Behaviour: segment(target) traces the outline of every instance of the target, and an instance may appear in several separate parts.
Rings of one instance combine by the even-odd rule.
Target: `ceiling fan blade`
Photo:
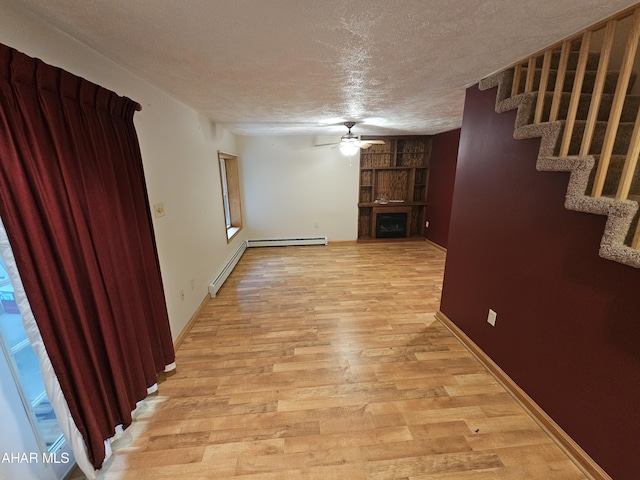
[[[339,145],[339,142],[332,142],[334,143],[317,144],[314,145],[314,147],[319,147],[328,146]]]
[[[378,145],[383,144],[386,142],[383,140],[361,140],[360,143],[360,148],[363,149],[367,149],[371,147],[373,145]]]

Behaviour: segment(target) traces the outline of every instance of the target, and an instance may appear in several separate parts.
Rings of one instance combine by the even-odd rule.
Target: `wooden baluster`
[[[588,155],[591,145],[602,97],[611,52],[616,28],[616,20],[610,20],[607,23],[596,76],[592,97],[579,154],[581,156]]]
[[[568,155],[570,145],[573,133],[578,108],[581,97],[583,82],[588,58],[591,35],[591,31],[585,31],[582,38],[578,61],[576,69],[574,82],[568,110],[559,156],[563,157]]]
[[[593,197],[601,197],[611,157],[624,103],[626,96],[634,61],[638,43],[640,36],[640,7],[634,11],[632,25],[628,35],[625,49],[610,115],[608,122],[599,163],[597,168],[592,191]]]
[[[628,196],[640,153],[640,108],[635,121],[634,129],[632,135],[623,170],[616,195],[616,199],[621,200],[626,200]]]
[[[636,168],[637,168],[638,158],[640,154],[640,110],[639,108],[635,121],[634,127],[621,176],[616,195],[616,199],[621,200],[626,200],[628,197]],[[640,243],[639,230],[636,236]],[[637,245],[635,248],[639,248]]]
[[[528,61],[527,71],[527,75],[525,85],[525,89],[524,93],[531,93],[533,90],[535,76],[536,64],[536,57],[530,57]]]
[[[640,249],[640,223],[638,223],[633,240],[631,246],[632,248],[636,249]]]
[[[518,95],[519,90],[519,86],[522,72],[522,66],[523,65],[519,64],[514,68],[514,73],[512,86],[511,97],[516,97],[514,96]]]
[[[564,82],[567,68],[568,54],[570,50],[570,41],[565,41],[562,45],[557,74],[554,90],[552,103],[549,121],[552,122],[557,120],[558,116],[561,98],[563,91]]]
[[[537,124],[541,122],[544,108],[546,89],[547,91],[548,80],[553,50],[551,49],[547,49],[544,54],[541,74],[535,113],[534,118],[534,123]]]

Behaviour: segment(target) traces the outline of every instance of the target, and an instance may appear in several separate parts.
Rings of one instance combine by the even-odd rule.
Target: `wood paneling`
[[[373,145],[360,153],[360,183],[358,205],[359,209],[358,228],[358,241],[371,241],[376,239],[376,233],[372,225],[375,219],[371,210],[389,204],[403,204],[410,207],[409,212],[407,226],[407,237],[418,238],[423,237],[424,213],[426,205],[429,160],[431,153],[431,137],[421,136],[410,136],[406,137],[383,137],[385,143]],[[386,237],[379,239],[386,242]]]

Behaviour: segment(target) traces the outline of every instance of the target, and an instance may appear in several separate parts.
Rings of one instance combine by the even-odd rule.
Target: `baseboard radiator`
[[[210,283],[208,288],[210,297],[214,298],[221,287],[233,270],[235,266],[241,258],[247,247],[247,241],[243,241],[233,254],[217,277]]]
[[[289,238],[269,239],[249,240],[247,241],[248,247],[257,247],[280,246],[294,246],[317,245],[327,245],[328,241],[327,237],[302,237],[300,238]]]
[[[325,245],[327,245],[328,241],[327,237],[303,237],[299,238],[287,238],[271,239],[249,240],[243,241],[233,254],[222,270],[214,280],[210,283],[208,288],[210,297],[214,298],[248,247],[283,246]]]

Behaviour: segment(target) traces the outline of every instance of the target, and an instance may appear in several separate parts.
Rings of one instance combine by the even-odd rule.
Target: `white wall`
[[[358,154],[350,159],[341,155],[338,149],[312,147],[316,142],[338,141],[339,137],[318,140],[314,137],[302,136],[274,137],[251,137],[239,136],[238,141],[243,194],[243,205],[248,239],[262,239],[327,236],[330,241],[352,241],[357,239],[357,214],[359,159]]]
[[[177,338],[206,295],[208,283],[217,275],[242,241],[248,238],[280,238],[284,236],[328,236],[330,240],[355,240],[357,229],[358,158],[348,161],[336,150],[311,148],[315,140],[309,137],[287,138],[242,138],[238,145],[234,135],[94,51],[11,4],[11,0],[0,0],[0,42],[135,100],[144,108],[134,116],[141,149],[150,203],[163,202],[167,216],[154,219],[155,234],[173,337]],[[227,245],[217,161],[217,150],[239,155],[241,184],[245,229]],[[15,422],[8,422],[0,451],[33,451],[35,441],[30,429]],[[0,364],[0,411],[19,411],[22,407],[4,366]],[[41,473],[23,471],[33,466],[21,466],[19,478],[45,478]],[[180,300],[180,290],[185,291],[185,301]],[[10,413],[9,419],[19,417]]]
[[[153,219],[162,274],[173,337],[177,337],[207,294],[207,285],[218,273],[241,241],[246,238],[244,230],[227,246],[224,224],[217,156],[217,149],[236,154],[236,140],[235,136],[126,70],[68,36],[44,23],[29,13],[12,5],[10,0],[0,0],[0,42],[31,56],[36,57],[139,102],[144,109],[134,116],[140,143],[150,203],[163,202],[167,216]],[[181,289],[185,294],[184,302],[179,299]],[[190,288],[192,279],[196,288]]]

